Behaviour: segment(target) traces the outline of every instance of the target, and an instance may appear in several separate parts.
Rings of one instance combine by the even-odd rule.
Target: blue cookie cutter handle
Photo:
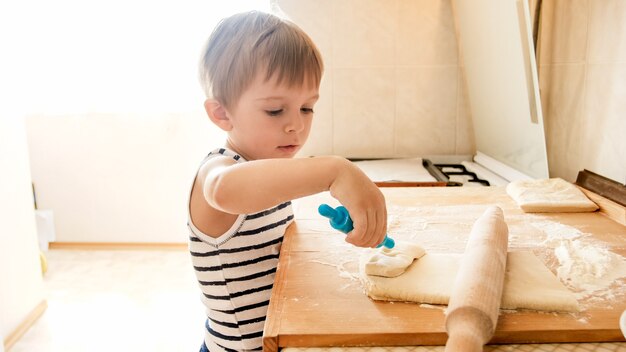
[[[326,204],[321,204],[318,208],[319,214],[329,219],[330,224],[333,228],[338,230],[344,233],[349,233],[353,228],[353,223],[351,218],[347,210],[344,206],[338,206],[337,208],[333,208]],[[391,238],[386,235],[384,241],[376,247],[386,246],[384,247],[392,249],[395,245],[395,241]]]

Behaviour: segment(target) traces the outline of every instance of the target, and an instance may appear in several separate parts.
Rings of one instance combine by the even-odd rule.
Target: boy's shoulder
[[[201,163],[198,171],[198,175],[205,176],[212,170],[223,167],[228,167],[246,161],[243,157],[231,150],[224,148],[218,148],[208,153]]]
[[[231,158],[236,161],[238,162],[245,161],[242,156],[231,150],[226,148],[217,148],[208,153],[205,159],[206,160],[210,158],[220,157],[224,157]]]

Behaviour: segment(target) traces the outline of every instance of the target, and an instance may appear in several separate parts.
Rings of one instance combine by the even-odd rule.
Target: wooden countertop
[[[326,220],[317,214],[317,208],[320,203],[338,204],[328,193],[316,195],[294,201],[296,220],[285,235],[264,333],[264,351],[275,351],[282,347],[442,345],[447,339],[444,326],[444,306],[423,305],[412,303],[374,301],[367,297],[358,279],[358,261],[362,249],[346,244],[341,234],[331,228]],[[389,233],[393,238],[416,241],[432,252],[463,252],[467,236],[475,220],[490,205],[498,205],[503,209],[509,229],[509,250],[532,250],[553,272],[558,265],[553,252],[561,235],[570,238],[578,236],[588,243],[596,243],[626,257],[626,227],[600,212],[589,213],[529,214],[523,213],[506,193],[504,187],[419,187],[415,188],[382,188],[387,200],[389,216]],[[626,308],[626,292],[623,279],[607,290],[603,297],[588,297],[579,301],[584,309],[579,313],[551,313],[522,310],[501,312],[495,334],[490,343],[498,344],[519,343],[625,341],[619,329],[619,316]]]

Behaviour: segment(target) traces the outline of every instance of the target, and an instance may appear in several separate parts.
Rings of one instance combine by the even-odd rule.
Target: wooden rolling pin
[[[445,320],[446,330],[449,336],[445,348],[445,352],[465,352],[482,351],[484,346],[492,337],[497,323],[504,281],[508,242],[508,228],[504,220],[502,210],[498,207],[494,206],[487,209],[483,215],[475,222],[472,228],[450,298]]]

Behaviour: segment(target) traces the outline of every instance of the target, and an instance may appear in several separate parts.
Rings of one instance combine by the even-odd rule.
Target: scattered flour
[[[310,262],[329,266],[334,267],[338,270],[339,274],[340,277],[352,280],[353,281],[358,281],[360,280],[358,274],[348,271],[345,266],[348,263],[352,262],[354,260],[345,260],[338,264],[326,262],[318,260],[310,260]]]
[[[590,234],[584,233],[576,228],[536,215],[531,221],[525,223],[537,229],[544,236],[532,237],[532,243],[541,245],[548,249],[556,267],[556,274],[560,281],[574,293],[579,302],[605,304],[610,300],[623,299],[626,295],[626,259],[618,254],[610,251],[598,241],[591,238]],[[429,240],[433,235],[430,228],[436,225],[449,223],[448,216],[469,216],[473,216],[476,211],[476,207],[468,208],[461,208],[457,207],[441,209],[434,213],[431,209],[425,210],[421,208],[402,208],[398,207],[396,216],[390,216],[388,227],[391,234],[413,239],[419,237],[420,243],[435,251],[441,246],[448,251],[451,243],[463,243],[462,239],[450,236],[444,241],[440,238],[447,234],[439,228],[431,229],[438,234],[436,239]],[[360,280],[358,273],[348,269],[345,265],[355,259],[345,260],[333,263],[319,260],[311,260],[317,263],[334,267],[338,270],[340,277],[356,282]],[[401,219],[412,218],[411,226],[401,226]],[[350,258],[358,258],[350,254]],[[524,231],[519,233],[524,237]]]
[[[558,277],[563,281],[575,287],[584,287],[604,277],[611,267],[612,257],[607,249],[593,246],[586,246],[577,240],[572,241],[563,241],[560,246],[555,249],[555,253],[560,265],[557,270]]]
[[[576,228],[562,224],[557,222],[545,220],[539,220],[541,221],[532,222],[531,225],[536,228],[542,231],[546,236],[545,240],[541,244],[554,248],[555,246],[560,244],[562,241],[573,240],[582,237],[584,234]]]
[[[557,275],[561,281],[577,293],[578,298],[584,298],[593,295],[597,297],[602,296],[605,298],[610,299],[614,297],[615,293],[608,290],[615,281],[626,276],[626,261],[623,257],[600,246],[583,242],[579,240],[563,241],[554,251],[559,263],[557,270]]]
[[[590,302],[615,299],[617,295],[626,295],[626,285],[619,280],[626,278],[626,260],[621,256],[610,251],[596,240],[587,240],[590,236],[573,227],[552,221],[542,220],[530,223],[532,226],[542,231],[546,236],[542,244],[553,250],[558,263],[556,270],[557,277],[569,288],[573,291],[579,301],[586,299]]]

